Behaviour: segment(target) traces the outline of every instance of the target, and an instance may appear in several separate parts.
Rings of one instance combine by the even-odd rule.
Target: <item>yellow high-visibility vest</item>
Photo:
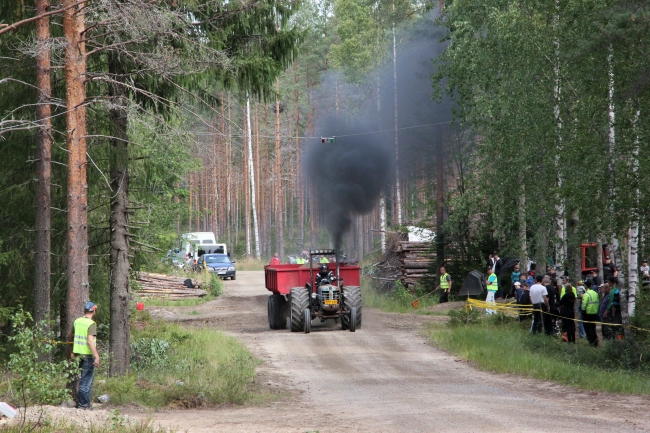
[[[74,338],[73,353],[83,355],[92,355],[92,351],[89,345],[88,340],[88,331],[91,326],[96,323],[93,320],[86,317],[82,317],[75,320],[74,325]]]
[[[447,281],[447,277],[449,277],[449,275],[448,273],[444,273],[446,274],[440,276],[440,288],[443,290],[445,290],[449,288],[450,281]]]

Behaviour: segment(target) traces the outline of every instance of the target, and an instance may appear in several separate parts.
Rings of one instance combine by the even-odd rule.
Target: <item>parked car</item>
[[[215,273],[222,279],[230,278],[232,280],[236,280],[236,273],[235,260],[232,260],[227,254],[204,254],[197,260],[196,269],[201,272],[204,269],[211,273]]]

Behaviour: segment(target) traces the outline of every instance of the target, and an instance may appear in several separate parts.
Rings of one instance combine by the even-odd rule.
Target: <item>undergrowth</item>
[[[412,312],[423,313],[427,307],[438,304],[438,298],[437,294],[426,293],[421,287],[417,287],[414,291],[408,290],[399,282],[396,283],[391,291],[384,293],[378,292],[372,285],[371,278],[363,277],[361,281],[362,301],[364,306],[381,309],[382,311],[403,313]],[[417,299],[416,307],[412,305]]]
[[[447,325],[431,325],[429,336],[434,343],[460,357],[474,362],[481,369],[503,373],[518,374],[542,380],[549,380],[589,390],[637,394],[650,394],[650,349],[642,337],[602,342],[599,348],[590,347],[585,339],[581,339],[575,344],[564,343],[561,338],[529,333],[530,322],[518,323],[515,318],[502,314],[485,317],[474,310],[461,309],[449,311],[450,320]]]
[[[31,423],[21,426],[20,424],[3,426],[2,431],[5,433],[23,433],[27,432],[44,433],[173,433],[173,431],[160,427],[154,427],[151,422],[140,421],[130,425],[122,422],[116,422],[115,419],[110,419],[101,425],[91,425],[88,427],[84,427],[68,422],[63,421],[43,422],[37,424]]]
[[[236,340],[218,331],[207,329],[185,329],[178,325],[161,321],[153,321],[147,314],[141,313],[136,319],[132,328],[132,372],[127,376],[96,381],[94,395],[109,394],[112,404],[135,404],[156,408],[168,406],[185,408],[227,403],[242,404],[255,397],[252,385],[258,361]]]

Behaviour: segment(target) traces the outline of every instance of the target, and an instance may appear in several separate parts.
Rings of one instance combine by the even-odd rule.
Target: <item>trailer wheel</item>
[[[290,314],[291,324],[290,328],[292,332],[300,332],[304,331],[305,321],[304,312],[309,306],[309,294],[306,288],[291,288],[291,309]]]
[[[311,320],[311,310],[308,308],[304,310],[304,332],[308,334],[309,332],[310,334]]]
[[[345,310],[351,310],[353,307],[356,308],[356,323],[355,330],[360,329],[362,321],[362,313],[361,294],[360,287],[355,286],[344,287],[343,293],[344,297],[343,301]],[[343,315],[341,318],[341,325],[343,330],[350,329],[350,315]]]
[[[356,307],[352,307],[351,310],[349,318],[349,328],[350,332],[354,332],[356,331],[357,323],[357,311]]]
[[[285,300],[281,295],[275,294],[269,296],[267,305],[268,307],[268,320],[270,329],[286,329],[286,315],[283,314]]]

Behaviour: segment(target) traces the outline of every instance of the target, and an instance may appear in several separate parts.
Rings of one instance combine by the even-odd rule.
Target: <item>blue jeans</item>
[[[578,326],[579,336],[581,338],[585,338],[586,335],[584,326],[583,322],[578,322]],[[583,313],[581,309],[579,309],[578,318],[581,320],[583,320]]]
[[[93,356],[81,358],[80,361],[79,366],[81,370],[81,376],[80,378],[77,396],[77,406],[81,408],[86,408],[90,407],[92,389],[94,382],[94,358]]]

